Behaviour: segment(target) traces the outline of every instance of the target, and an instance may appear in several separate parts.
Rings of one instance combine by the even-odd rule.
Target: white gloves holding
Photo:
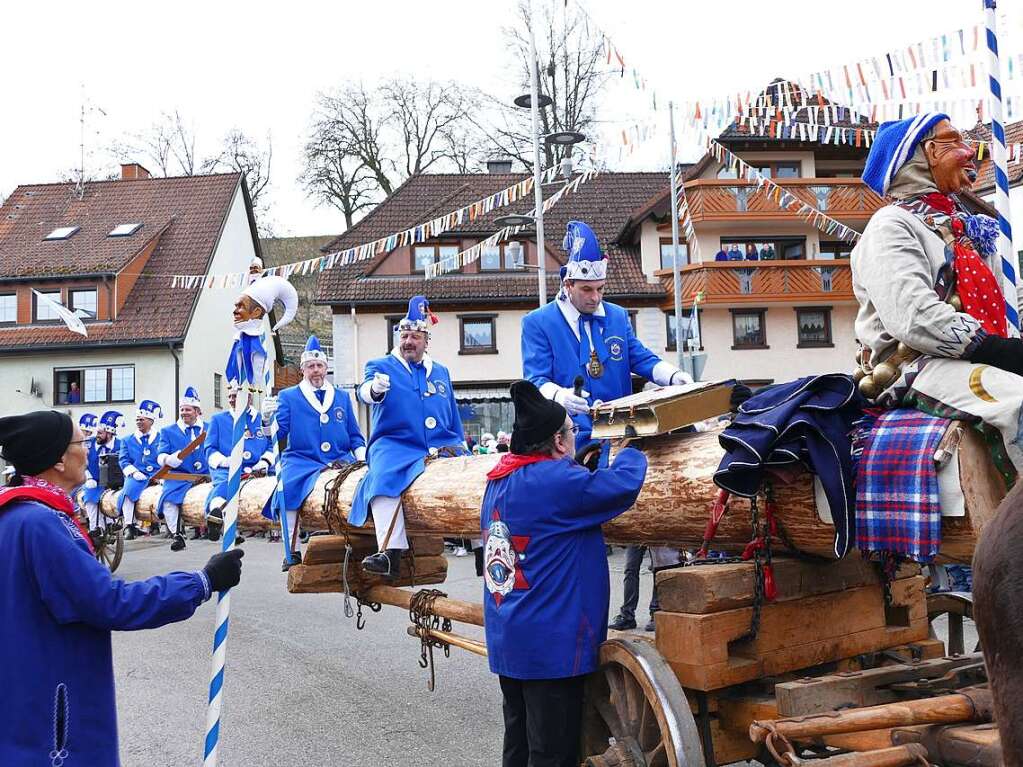
[[[370,392],[374,399],[379,399],[383,397],[390,388],[390,384],[389,375],[381,373],[374,373],[373,379],[370,388]]]
[[[148,478],[146,474],[139,470],[135,470],[132,474],[132,478],[138,481],[146,481]]]
[[[278,403],[277,397],[273,396],[267,396],[263,398],[260,409],[263,422],[268,424],[273,417],[277,409]]]
[[[366,458],[367,450],[365,446],[358,446],[353,451],[354,456],[357,461],[365,462]]]
[[[573,416],[583,414],[588,412],[590,407],[586,399],[590,395],[586,390],[581,391],[581,396],[576,395],[571,388],[561,387],[555,394],[553,399],[564,407],[569,416]]]
[[[693,383],[693,379],[689,374],[681,370],[679,370],[672,374],[670,381],[670,385],[683,385]]]
[[[270,467],[268,462],[264,459],[260,459],[252,466],[251,471],[253,473],[265,472],[269,470]]]
[[[168,466],[171,468],[177,468],[181,466],[183,461],[177,453],[172,453],[164,455],[164,465]]]
[[[85,489],[95,489],[98,485],[96,480],[89,478],[84,484]]]
[[[211,469],[217,469],[227,467],[227,458],[218,452],[211,452],[208,460],[208,464]]]

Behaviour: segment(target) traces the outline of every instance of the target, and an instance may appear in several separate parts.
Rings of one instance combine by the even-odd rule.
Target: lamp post
[[[685,358],[684,347],[682,336],[682,312],[681,279],[679,257],[679,231],[677,189],[677,169],[673,109],[673,102],[669,101],[668,108],[669,113],[670,157],[670,184],[672,227],[674,310],[676,322],[676,344],[677,364],[680,369],[686,370],[684,362]],[[688,371],[692,374],[696,371]]]

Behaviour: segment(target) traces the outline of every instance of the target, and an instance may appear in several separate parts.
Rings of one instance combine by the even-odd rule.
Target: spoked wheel
[[[931,625],[931,635],[945,641],[947,655],[960,655],[965,653],[964,624],[964,618],[973,620],[973,602],[971,593],[961,592],[941,592],[927,595],[927,602],[928,618]],[[947,616],[947,636],[943,637],[938,636],[934,624],[941,616]],[[979,643],[974,651],[980,650]]]
[[[123,553],[124,543],[123,530],[119,527],[108,526],[94,541],[97,560],[106,566],[112,574],[120,564]]]
[[[683,690],[672,670],[653,646],[643,640],[615,639],[604,642],[600,649],[600,668],[588,677],[586,682],[582,731],[582,752],[585,767],[705,767],[705,760],[697,727]]]

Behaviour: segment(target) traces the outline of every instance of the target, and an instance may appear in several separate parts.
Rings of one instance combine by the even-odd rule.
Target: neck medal
[[[591,351],[590,359],[587,365],[587,370],[591,378],[600,378],[604,372],[604,366],[600,361],[595,351]]]

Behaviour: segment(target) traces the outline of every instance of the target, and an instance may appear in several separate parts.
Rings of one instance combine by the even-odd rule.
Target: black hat
[[[70,444],[73,432],[73,421],[68,414],[50,410],[0,418],[0,453],[5,460],[13,465],[20,475],[35,475],[50,468],[60,461]]]
[[[554,435],[565,425],[566,411],[563,406],[544,397],[534,384],[526,380],[521,380],[511,384],[510,391],[515,410],[515,418],[511,440],[511,453],[525,454],[525,448],[542,442]]]

